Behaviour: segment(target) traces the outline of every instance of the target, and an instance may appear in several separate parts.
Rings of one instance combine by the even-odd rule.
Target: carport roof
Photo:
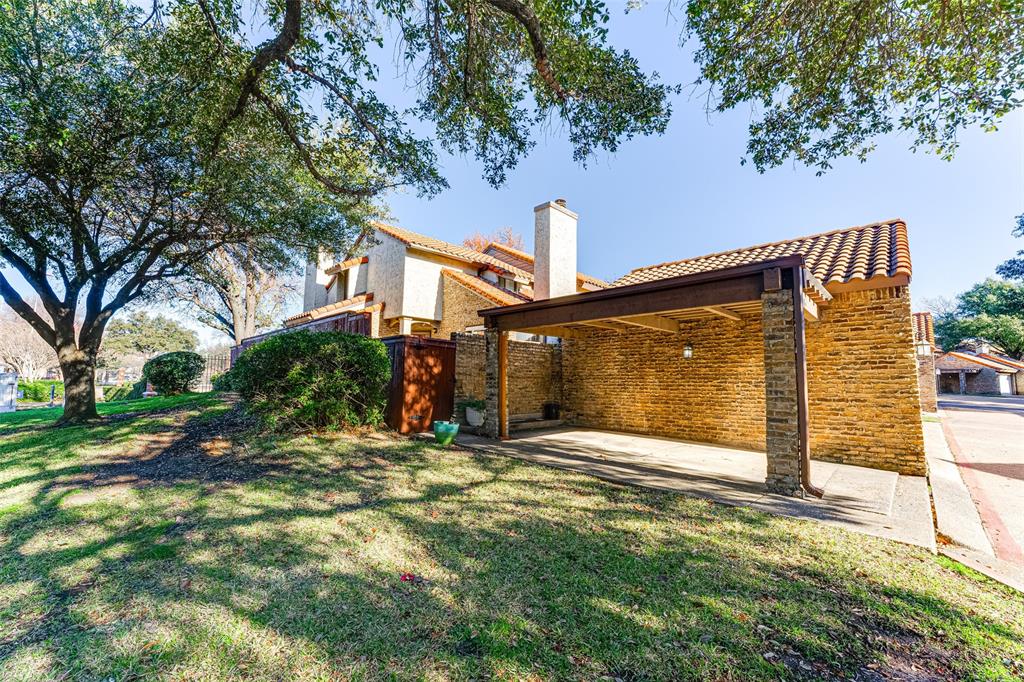
[[[635,269],[614,282],[612,286],[628,285],[711,271],[795,255],[803,256],[807,268],[825,287],[834,292],[845,290],[908,283],[912,272],[906,223],[899,218],[876,223],[826,232],[793,239],[773,242]]]
[[[488,326],[506,331],[518,331],[570,338],[579,330],[593,327],[617,330],[641,327],[678,334],[681,321],[702,318],[724,317],[738,322],[751,313],[761,314],[761,293],[771,290],[794,287],[794,280],[799,279],[805,315],[817,319],[817,307],[833,297],[804,266],[804,258],[798,254],[777,259],[605,289],[479,311]]]

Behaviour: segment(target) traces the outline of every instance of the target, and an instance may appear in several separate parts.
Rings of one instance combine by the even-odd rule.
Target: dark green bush
[[[378,425],[383,421],[387,384],[390,379],[391,367],[386,348],[379,340],[341,332],[314,332],[300,331],[271,337],[245,350],[231,370],[231,383],[249,410],[261,416],[272,429],[336,428],[361,425]]]
[[[54,380],[40,380],[31,382],[18,382],[18,390],[24,392],[22,400],[32,402],[48,402],[50,399],[50,394],[51,386],[55,386],[55,400],[62,400],[64,393],[64,387],[63,382]]]
[[[171,395],[185,392],[201,376],[205,366],[205,361],[200,355],[187,351],[177,351],[160,355],[146,362],[143,368],[143,378],[151,383],[158,394]]]
[[[211,377],[211,384],[214,391],[224,392],[229,391],[234,391],[233,382],[233,375],[230,369],[229,370]]]

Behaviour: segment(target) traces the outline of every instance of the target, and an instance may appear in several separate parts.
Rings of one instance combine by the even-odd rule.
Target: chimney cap
[[[563,207],[567,207],[567,203],[566,199],[562,198],[558,198],[553,202]]]

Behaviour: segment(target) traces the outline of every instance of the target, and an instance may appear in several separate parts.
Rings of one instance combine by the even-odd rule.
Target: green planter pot
[[[460,424],[443,421],[433,421],[433,429],[436,442],[441,445],[446,446],[450,445],[454,440],[459,430]]]

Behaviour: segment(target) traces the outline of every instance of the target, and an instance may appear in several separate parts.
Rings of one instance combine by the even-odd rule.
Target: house
[[[486,399],[486,434],[506,438],[512,416],[539,413],[550,403],[559,403],[561,418],[570,425],[673,438],[766,452],[768,489],[781,493],[818,492],[810,482],[810,457],[916,475],[926,473],[921,417],[923,374],[931,373],[919,352],[930,333],[919,331],[929,320],[911,315],[909,287],[912,273],[907,225],[895,219],[637,268],[608,285],[577,270],[577,215],[560,199],[535,207],[535,255],[492,243],[481,253],[393,226],[378,224],[366,252],[335,263],[322,261],[307,268],[304,311],[286,320],[287,329],[345,329],[375,336],[411,334],[455,339],[456,394]],[[558,338],[561,343],[519,343],[516,338]]]
[[[937,375],[935,365],[935,343],[933,318],[931,312],[918,312],[912,314],[914,341],[918,371],[918,381],[922,411],[933,412],[937,411]]]
[[[557,366],[551,378],[565,421],[577,426],[673,438],[761,451],[767,454],[767,487],[779,493],[816,492],[809,475],[810,458],[890,470],[911,476],[926,473],[921,417],[921,395],[909,290],[912,272],[906,223],[898,219],[637,268],[605,288],[581,292],[574,282],[576,214],[555,201],[535,208],[538,234],[555,222],[566,236],[551,243],[563,253],[540,255],[534,300],[506,304],[479,312],[484,319],[486,428],[492,437],[509,438],[509,423],[516,401],[516,353],[508,336],[515,332],[562,338]]]
[[[990,344],[983,341],[972,345],[960,347],[956,350],[941,354],[935,360],[939,389],[939,393],[1018,395],[1024,394],[1024,362],[1010,358],[994,350]]]
[[[351,328],[353,320],[365,327],[362,332],[375,337],[407,334],[448,339],[454,331],[483,330],[483,320],[476,312],[482,308],[526,302],[534,299],[536,263],[532,255],[502,244],[492,243],[482,252],[390,225],[375,223],[365,254],[334,263],[323,257],[319,263],[307,265],[302,312],[287,318],[285,325],[292,328],[311,325],[330,325],[339,329]],[[542,266],[548,262],[545,249],[575,252],[576,245],[557,243],[562,237],[555,226],[538,232],[538,250]],[[571,292],[593,291],[608,286],[599,279],[575,271],[566,285]]]

